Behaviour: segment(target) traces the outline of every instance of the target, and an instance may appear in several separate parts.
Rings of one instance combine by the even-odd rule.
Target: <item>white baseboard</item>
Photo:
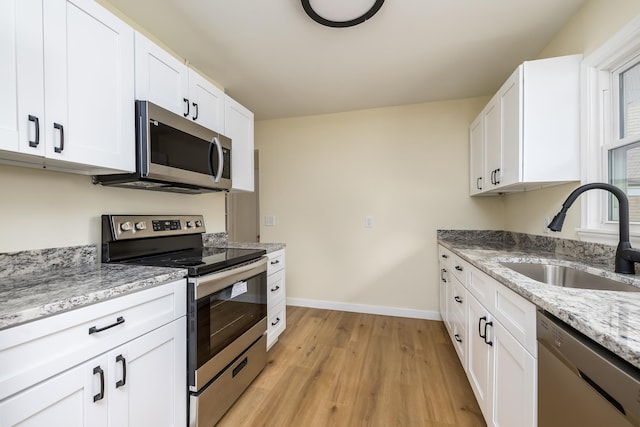
[[[440,313],[436,311],[432,311],[393,307],[356,304],[328,301],[294,298],[286,298],[286,305],[323,309],[380,315],[432,320],[442,320]]]

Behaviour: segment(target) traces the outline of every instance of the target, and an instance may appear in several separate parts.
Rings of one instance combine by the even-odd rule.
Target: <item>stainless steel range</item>
[[[266,365],[267,293],[266,277],[267,261],[264,250],[203,247],[202,239],[205,228],[202,215],[102,215],[102,261],[141,265],[186,268],[188,272],[187,282],[188,338],[188,378],[189,390],[185,392],[189,402],[189,425],[201,427],[214,426],[229,408]]]

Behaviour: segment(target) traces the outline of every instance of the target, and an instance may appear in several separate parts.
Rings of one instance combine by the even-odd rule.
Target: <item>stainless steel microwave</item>
[[[232,142],[230,138],[210,130],[190,120],[147,101],[136,101],[136,171],[131,173],[93,176],[93,183],[101,185],[195,194],[231,189],[231,168]]]

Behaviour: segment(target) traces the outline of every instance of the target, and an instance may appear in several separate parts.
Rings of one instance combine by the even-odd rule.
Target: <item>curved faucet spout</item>
[[[553,231],[561,231],[567,211],[582,192],[594,189],[600,189],[608,191],[614,195],[617,199],[619,204],[619,241],[616,253],[615,266],[615,272],[626,274],[635,274],[635,262],[640,262],[640,251],[631,248],[629,233],[629,203],[626,194],[619,188],[613,185],[606,183],[589,183],[581,186],[575,189],[567,198],[563,204],[561,209],[552,220],[547,227]]]

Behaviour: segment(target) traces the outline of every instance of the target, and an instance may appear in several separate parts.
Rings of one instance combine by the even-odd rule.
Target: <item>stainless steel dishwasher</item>
[[[545,312],[538,311],[537,318],[538,358],[538,427],[596,427],[640,426],[640,370],[636,368],[559,320]]]

